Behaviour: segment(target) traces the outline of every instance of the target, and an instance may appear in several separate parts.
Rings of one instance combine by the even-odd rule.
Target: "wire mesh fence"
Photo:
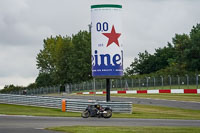
[[[135,78],[115,79],[111,79],[111,90],[139,90],[168,89],[199,89],[200,87],[200,81],[199,79],[200,75],[196,75],[190,76],[192,75],[178,76],[180,75],[172,76],[168,75],[166,76],[153,77]],[[75,84],[65,84],[63,89],[62,90],[60,85],[56,86],[47,87],[43,87],[35,89],[28,88],[25,90],[23,90],[11,92],[8,94],[33,95],[37,95],[55,93],[62,93],[60,92],[69,93],[81,92],[90,91],[104,91],[106,88],[106,80],[104,79],[95,79],[97,80],[93,80]]]

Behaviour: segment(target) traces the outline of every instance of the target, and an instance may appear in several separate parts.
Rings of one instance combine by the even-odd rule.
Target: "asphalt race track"
[[[70,117],[44,117],[24,116],[14,116],[0,115],[0,132],[3,133],[56,133],[56,132],[45,130],[43,129],[48,127],[65,126],[85,125],[100,126],[196,126],[200,127],[200,120],[180,120],[160,119],[135,119],[115,118],[108,119],[100,118],[84,118],[86,119],[79,117],[80,118]]]
[[[24,116],[16,116],[0,115],[0,133],[57,133],[59,132],[45,130],[45,128],[49,127],[66,126],[85,125],[98,126],[196,126],[200,127],[200,120],[181,120],[161,119],[136,119],[114,118],[109,119],[99,118],[90,118],[84,119],[80,117],[79,118],[75,117],[46,117]],[[134,103],[132,104],[142,104],[155,105],[162,106],[175,107],[189,109],[200,110],[200,102],[190,102],[182,101],[168,100],[137,98],[129,98],[115,97],[111,97],[112,102],[113,101],[129,101]],[[65,95],[67,96],[62,96],[63,98],[78,99],[90,99],[101,100],[105,101],[105,96],[85,96],[69,95]]]
[[[151,105],[164,106],[171,107],[182,108],[187,109],[200,110],[200,102],[190,102],[184,101],[168,100],[155,99],[145,98],[130,98],[126,97],[128,98],[120,97],[111,97],[111,101],[121,101],[132,102],[134,104],[142,104]],[[84,96],[80,95],[82,96],[74,95],[65,95],[67,96],[63,96],[63,98],[78,99],[92,99],[104,101],[106,100],[105,96]]]

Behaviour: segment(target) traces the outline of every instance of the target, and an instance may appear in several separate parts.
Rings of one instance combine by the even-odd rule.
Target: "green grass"
[[[21,115],[38,116],[51,116],[56,117],[56,116],[60,117],[58,116],[69,117],[76,117],[80,116],[80,113],[65,112],[61,112],[61,109],[56,109],[40,107],[27,106],[17,105],[1,104],[0,105],[0,114],[13,115]]]
[[[48,128],[49,130],[60,131],[68,133],[162,133],[160,132],[165,133],[199,133],[200,131],[200,127],[131,127],[129,126],[125,127],[119,126],[121,127],[98,126],[68,126],[64,127],[58,127]]]
[[[124,118],[136,118],[153,119],[198,119],[199,121],[200,117],[200,110],[183,109],[177,108],[168,107],[158,106],[148,105],[134,104],[133,106],[133,110],[132,114],[119,114],[115,113],[114,112],[113,117]]]
[[[125,114],[113,113],[112,119],[113,118],[135,118],[154,119],[195,119],[200,120],[200,110],[193,110],[176,108],[166,107],[157,106],[147,105],[134,104],[133,106],[133,110],[132,114]],[[61,117],[80,117],[80,113],[65,112],[61,112],[61,109],[55,109],[39,107],[26,106],[18,105],[0,104],[0,114],[13,115],[21,115],[40,116],[51,116],[56,117],[54,116]]]

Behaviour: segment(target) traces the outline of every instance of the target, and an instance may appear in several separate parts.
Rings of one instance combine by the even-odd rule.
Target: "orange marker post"
[[[62,112],[66,112],[66,100],[64,98],[62,101]]]

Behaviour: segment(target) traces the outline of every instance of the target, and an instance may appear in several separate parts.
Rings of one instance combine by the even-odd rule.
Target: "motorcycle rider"
[[[98,117],[100,118],[101,113],[99,112],[102,111],[102,106],[98,104],[96,105],[97,113]]]
[[[105,108],[100,105],[97,103],[98,104],[88,105],[88,107],[82,112],[81,116],[84,118],[92,117],[96,117],[101,118],[101,117],[106,118],[110,118],[112,115],[112,109],[109,107],[105,107]]]

